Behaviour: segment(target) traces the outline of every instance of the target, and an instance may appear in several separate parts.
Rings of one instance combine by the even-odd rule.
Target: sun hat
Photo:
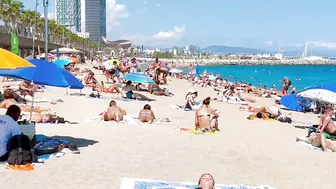
[[[196,92],[192,89],[188,89],[188,93],[193,93]]]

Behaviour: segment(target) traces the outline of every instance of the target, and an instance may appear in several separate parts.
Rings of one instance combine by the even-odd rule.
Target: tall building
[[[81,5],[80,3],[81,9],[81,32],[84,33],[89,33],[89,38],[97,44],[101,44],[102,36],[106,38],[106,0],[81,0]]]
[[[64,26],[73,26],[75,25],[76,15],[76,0],[56,0],[55,3],[56,16],[56,20],[57,24]]]
[[[76,32],[81,32],[81,0],[75,0],[75,9],[76,13],[75,22],[76,28]]]

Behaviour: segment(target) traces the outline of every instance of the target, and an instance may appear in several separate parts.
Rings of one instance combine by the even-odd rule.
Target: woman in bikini
[[[209,132],[220,131],[218,127],[218,120],[219,114],[209,106],[210,104],[210,97],[207,97],[207,98],[203,100],[202,106],[198,109],[196,110],[195,115],[195,124],[196,130],[199,130],[203,132]]]
[[[117,93],[121,94],[121,93],[117,85],[114,84],[109,87],[108,88],[96,86],[92,86],[92,90],[94,91],[108,93],[114,93],[114,91]]]
[[[97,86],[98,84],[98,83],[95,77],[94,78],[94,74],[92,71],[88,73],[88,74],[84,79],[85,85],[86,87],[90,87]]]
[[[0,103],[0,108],[4,108],[8,109],[10,105],[18,105],[16,106],[20,107],[21,111],[26,112],[30,112],[32,110],[34,112],[39,113],[43,112],[50,111],[50,109],[42,109],[39,107],[35,107],[32,109],[30,108],[32,107],[24,104],[18,104],[18,103],[14,98],[12,91],[8,90],[6,90],[3,95],[4,99],[5,100]]]
[[[170,96],[170,93],[167,92],[163,90],[159,87],[160,81],[156,80],[155,82],[156,84],[149,85],[148,88],[149,93],[154,95],[161,96]]]
[[[142,108],[144,109],[140,110],[138,119],[140,122],[147,123],[153,123],[153,122],[155,118],[154,112],[151,110],[151,106],[148,104],[147,104]]]

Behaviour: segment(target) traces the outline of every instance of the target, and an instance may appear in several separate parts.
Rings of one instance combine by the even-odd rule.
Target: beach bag
[[[34,149],[33,148],[31,144],[30,138],[26,135],[20,134],[22,135],[17,135],[12,137],[7,144],[7,151],[9,154],[8,160],[8,164],[13,165],[23,165],[30,164],[36,162],[37,162],[38,159]]]

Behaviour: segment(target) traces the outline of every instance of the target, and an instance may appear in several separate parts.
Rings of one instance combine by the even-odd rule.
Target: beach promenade
[[[333,162],[335,158],[335,154],[310,149],[305,146],[295,142],[295,136],[305,136],[307,131],[295,128],[291,125],[273,121],[247,120],[248,112],[239,111],[239,105],[235,105],[212,101],[210,105],[220,111],[219,125],[221,132],[217,135],[198,135],[177,131],[175,127],[183,127],[194,128],[195,112],[169,109],[169,105],[182,104],[189,87],[199,92],[198,101],[208,96],[216,97],[216,92],[209,88],[194,88],[184,80],[172,79],[167,87],[176,95],[172,97],[165,97],[149,96],[157,100],[149,103],[158,118],[168,117],[171,122],[158,125],[147,126],[84,121],[97,115],[108,108],[109,100],[97,99],[65,95],[65,89],[55,88],[49,88],[49,91],[38,95],[38,97],[62,98],[65,102],[55,105],[39,102],[39,106],[51,108],[67,120],[79,122],[79,124],[37,124],[37,133],[68,139],[77,144],[81,152],[81,155],[67,154],[60,158],[51,158],[31,172],[19,172],[5,169],[5,165],[0,165],[0,181],[2,189],[31,188],[37,189],[58,188],[67,189],[76,188],[119,189],[121,182],[121,178],[143,178],[170,181],[190,181],[197,182],[200,175],[206,172],[211,173],[218,184],[242,184],[256,186],[266,184],[281,189],[332,189],[336,187],[334,181],[336,166]],[[138,115],[140,110],[147,102],[135,101],[129,102],[117,101],[118,105],[126,110],[131,115]],[[317,115],[292,112],[291,118],[295,120],[318,121]],[[263,105],[272,104],[274,99],[249,96],[257,100],[256,105]],[[104,80],[104,75],[100,72],[96,72],[97,80]],[[85,88],[82,92],[87,94],[92,91]],[[70,93],[80,92],[77,90],[70,90]]]

